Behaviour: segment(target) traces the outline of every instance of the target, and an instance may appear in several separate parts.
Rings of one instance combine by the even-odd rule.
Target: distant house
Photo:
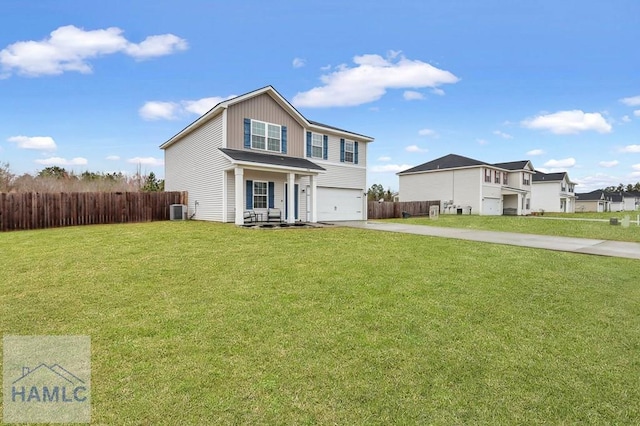
[[[611,195],[602,190],[597,190],[587,193],[576,193],[576,203],[575,212],[606,212],[611,211]]]
[[[622,192],[623,204],[623,210],[628,211],[635,211],[640,210],[640,192],[634,191],[629,192]]]
[[[533,180],[531,200],[531,206],[533,211],[537,211],[575,213],[575,194],[574,189],[576,184],[570,180],[567,172],[551,173],[546,173],[536,170],[533,176]]]
[[[534,169],[530,161],[526,160],[493,164],[454,154],[450,154],[397,173],[399,180],[399,201],[410,201],[440,200],[442,213],[454,213],[488,215],[510,214],[515,215],[528,215],[531,210],[531,191]]]
[[[274,214],[287,222],[302,221],[367,220],[366,195],[366,162],[368,147],[373,138],[309,120],[301,114],[270,85],[220,103],[161,145],[165,160],[165,189],[169,191],[188,191],[188,216],[196,219],[243,224],[247,217],[259,220]]]

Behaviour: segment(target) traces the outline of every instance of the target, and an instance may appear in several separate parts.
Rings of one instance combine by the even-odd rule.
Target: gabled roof
[[[399,175],[411,173],[430,171],[447,169],[460,168],[488,165],[488,163],[455,154],[449,154],[447,155],[431,161],[397,173]]]
[[[547,182],[560,181],[564,180],[568,173],[564,172],[550,173],[546,173],[536,170],[535,169],[536,174],[532,177],[534,182]]]
[[[325,171],[325,169],[318,165],[304,158],[292,157],[283,155],[262,153],[248,150],[238,150],[226,148],[219,148],[224,154],[232,160],[239,162],[259,164],[263,164],[272,166],[276,166],[280,168],[289,168],[308,170]]]
[[[528,169],[533,171],[533,166],[529,160],[521,160],[517,161],[498,163],[494,163],[493,166],[511,171]]]
[[[588,193],[577,193],[575,194],[577,202],[578,201],[595,201],[609,199],[605,196],[605,192],[601,190],[595,190]]]
[[[221,102],[207,112],[198,118],[167,141],[160,146],[161,149],[165,149],[199,127],[218,115],[225,109],[232,105],[263,94],[268,94],[302,126],[314,130],[322,131],[327,129],[344,135],[348,137],[356,137],[361,140],[369,142],[373,141],[372,137],[321,124],[317,122],[313,122],[307,119],[281,95],[270,85]]]

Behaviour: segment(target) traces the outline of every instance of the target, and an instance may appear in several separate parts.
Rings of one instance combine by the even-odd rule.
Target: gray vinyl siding
[[[322,167],[326,169],[326,172],[319,175],[317,181],[317,186],[341,188],[349,188],[366,190],[366,169],[363,167],[348,165],[323,163]]]
[[[194,219],[201,220],[222,221],[222,192],[223,184],[221,170],[228,167],[230,163],[217,148],[222,147],[223,133],[223,113],[192,132],[176,143],[165,149],[165,190],[170,191],[188,191],[188,212],[189,218],[195,213]],[[197,210],[195,204],[198,200]]]
[[[295,157],[304,157],[305,144],[304,133],[302,126],[268,94],[263,94],[228,107],[228,134],[227,147],[235,149],[244,149],[244,119],[249,118],[275,124],[287,126],[287,155]]]

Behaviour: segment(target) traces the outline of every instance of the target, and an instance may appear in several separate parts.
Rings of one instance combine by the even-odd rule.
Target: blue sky
[[[92,2],[68,0],[37,1],[3,0],[0,19],[0,163],[8,162],[15,173],[33,172],[54,164],[76,171],[135,172],[137,168],[163,176],[162,151],[157,147],[219,101],[271,84],[307,118],[374,137],[368,155],[368,183],[397,189],[397,171],[452,153],[493,163],[529,159],[538,170],[567,170],[579,193],[604,186],[640,182],[640,1],[509,0],[403,1],[386,2],[354,1],[162,1]]]

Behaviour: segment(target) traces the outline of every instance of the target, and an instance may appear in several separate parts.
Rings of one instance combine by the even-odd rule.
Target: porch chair
[[[282,222],[282,217],[281,210],[276,208],[269,208],[267,211],[267,222],[273,222],[271,221],[278,222]]]
[[[246,210],[248,211],[244,211],[243,218],[244,216],[244,223],[255,223],[256,221],[256,216],[255,212],[251,210]]]

